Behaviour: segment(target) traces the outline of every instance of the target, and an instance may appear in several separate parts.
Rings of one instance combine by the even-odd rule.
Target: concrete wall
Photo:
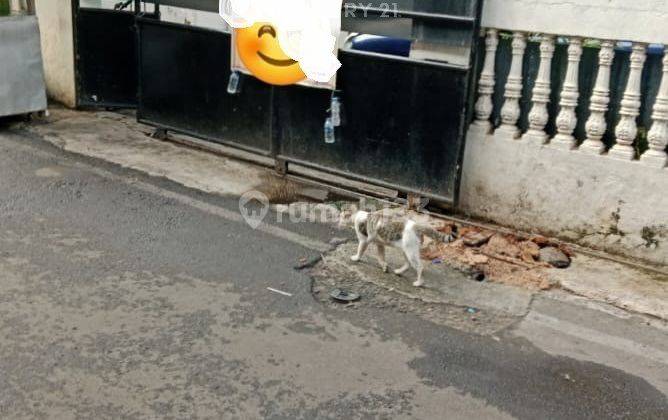
[[[668,43],[668,2],[664,0],[484,0],[482,23],[485,27],[562,35],[579,35],[585,37],[646,42],[651,43]]]
[[[74,70],[74,54],[71,0],[35,0],[36,12],[40,26],[42,49],[45,71],[45,77],[48,96],[70,107],[76,106],[76,92]]]
[[[656,168],[638,160],[630,161],[617,160],[607,155],[589,155],[579,150],[561,150],[551,145],[513,138],[499,129],[491,135],[486,129],[474,124],[469,131],[464,161],[460,203],[461,209],[469,214],[515,228],[552,235],[587,246],[642,259],[653,263],[668,265],[668,168]],[[662,0],[485,0],[482,26],[506,30],[605,39],[668,44],[668,1]],[[497,75],[497,86],[503,86]]]
[[[461,209],[468,214],[527,231],[540,232],[606,251],[640,258],[653,263],[668,265],[668,168],[651,168],[638,161],[615,160],[605,155],[587,155],[577,150],[559,150],[549,146],[509,138],[501,133],[488,134],[473,125],[468,134],[464,161],[460,205]]]

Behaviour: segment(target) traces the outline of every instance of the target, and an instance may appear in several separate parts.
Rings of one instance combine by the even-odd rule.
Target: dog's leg
[[[417,272],[417,280],[412,284],[418,288],[424,284],[422,277],[423,266],[419,254],[419,250],[416,252],[411,252],[407,254],[410,264]]]
[[[399,268],[394,270],[394,272],[396,275],[400,275],[407,271],[410,267],[410,262],[407,256],[405,251],[402,250],[402,253],[406,262],[404,265]]]
[[[371,240],[362,232],[361,228],[363,224],[362,222],[356,222],[355,226],[355,230],[358,241],[358,246],[357,253],[349,258],[353,261],[356,262],[360,260],[368,245]]]
[[[414,286],[419,287],[423,286],[424,285],[423,274],[423,265],[421,260],[418,255],[417,264],[416,262],[417,268],[416,266],[417,275],[417,279],[413,284]]]
[[[387,273],[388,271],[388,265],[385,258],[385,246],[381,244],[377,243],[376,246],[378,254],[378,261],[382,268],[383,272]]]
[[[409,263],[417,272],[417,280],[412,284],[418,288],[424,284],[422,277],[423,266],[420,257],[420,238],[413,230],[408,232],[405,232],[402,238],[402,246],[406,257]]]
[[[410,265],[408,262],[401,267],[397,269],[393,270],[396,275],[400,275],[407,271],[410,267]]]
[[[368,246],[369,242],[368,238],[359,238],[357,253],[351,257],[351,260],[355,262],[359,261],[366,250]]]

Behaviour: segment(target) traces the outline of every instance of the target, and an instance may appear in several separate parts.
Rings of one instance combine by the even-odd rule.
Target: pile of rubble
[[[542,236],[523,237],[519,235],[497,233],[493,231],[471,226],[460,226],[454,223],[443,225],[442,220],[397,206],[384,208],[387,212],[410,218],[421,224],[427,224],[444,233],[457,232],[457,240],[449,244],[434,242],[425,237],[422,257],[436,264],[445,263],[466,272],[479,281],[486,280],[525,287],[534,290],[539,289],[546,290],[556,286],[556,282],[548,275],[547,270],[554,267],[563,268],[569,267],[573,253],[568,247]],[[286,218],[293,222],[338,223],[340,208],[351,205],[351,203],[322,203],[322,197],[308,201],[296,201],[294,197],[305,198],[304,190],[289,182],[269,182],[265,192],[271,203],[286,203],[284,204],[271,204],[281,219]],[[361,205],[371,211],[376,210],[370,202]]]
[[[426,241],[422,257],[436,263],[446,262],[470,273],[477,280],[489,279],[491,281],[526,287],[530,289],[549,289],[557,285],[547,275],[546,270],[554,267],[568,268],[573,252],[567,247],[542,236],[522,237],[510,234],[502,234],[474,227],[457,227],[455,223],[437,228],[442,232],[447,233],[458,230],[458,239],[449,244]]]

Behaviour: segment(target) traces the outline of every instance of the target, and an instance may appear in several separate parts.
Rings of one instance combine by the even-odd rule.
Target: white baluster
[[[498,31],[495,29],[488,29],[485,42],[486,46],[486,53],[479,83],[479,97],[475,105],[476,121],[473,123],[487,132],[491,129],[492,125],[490,119],[493,109],[492,96],[494,92],[495,82],[495,60],[498,43]]]
[[[544,130],[548,122],[549,116],[547,106],[550,100],[550,95],[551,91],[550,87],[551,65],[555,49],[554,42],[554,37],[550,35],[543,35],[540,47],[540,62],[538,74],[535,83],[532,94],[532,100],[533,104],[529,116],[529,130],[524,134],[523,138],[534,142],[538,144],[542,144],[546,142],[548,137]]]
[[[641,156],[640,161],[650,166],[661,168],[668,166],[668,158],[665,150],[668,144],[668,52],[666,52],[663,61],[663,72],[661,84],[658,92],[652,115],[653,123],[648,135],[649,149]]]
[[[569,41],[568,54],[568,65],[566,74],[560,97],[560,111],[557,117],[556,123],[558,133],[551,142],[552,146],[562,149],[573,149],[576,145],[576,141],[573,136],[573,132],[577,124],[577,118],[575,112],[578,102],[579,95],[578,88],[579,68],[580,60],[582,53],[582,41],[578,38],[571,38]]]
[[[513,138],[518,137],[519,131],[517,125],[520,115],[520,109],[519,102],[522,92],[522,70],[524,53],[526,48],[526,43],[525,34],[518,32],[513,33],[512,50],[512,59],[511,66],[505,88],[505,102],[502,108],[501,113],[502,124],[498,129],[506,133]]]
[[[599,56],[599,67],[595,85],[590,102],[590,116],[586,124],[587,140],[580,146],[580,150],[586,153],[597,155],[603,153],[605,146],[601,140],[605,133],[607,128],[605,117],[610,100],[610,83],[611,67],[614,57],[614,43],[611,41],[602,41]]]
[[[630,60],[630,71],[620,110],[621,119],[616,128],[616,144],[609,150],[609,156],[619,159],[628,160],[632,160],[635,155],[633,145],[638,131],[636,121],[641,105],[641,77],[642,71],[646,58],[645,44],[634,44]]]

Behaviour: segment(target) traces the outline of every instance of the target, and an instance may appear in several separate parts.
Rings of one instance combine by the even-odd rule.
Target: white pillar
[[[495,82],[495,60],[498,43],[498,31],[495,29],[488,29],[485,42],[486,46],[486,53],[478,87],[479,97],[475,105],[476,121],[473,123],[487,132],[491,129],[492,125],[490,119],[493,109],[492,96],[494,92]]]
[[[538,74],[535,83],[532,94],[532,100],[533,104],[529,116],[529,130],[524,134],[523,138],[541,145],[546,142],[548,137],[545,131],[549,116],[547,106],[550,100],[550,96],[551,90],[550,86],[551,68],[552,59],[554,54],[554,37],[550,35],[543,35],[540,47],[540,62]]]
[[[665,150],[668,143],[668,52],[666,52],[663,61],[663,72],[661,84],[658,92],[652,115],[653,123],[648,135],[649,149],[641,156],[640,161],[649,166],[663,168],[668,165],[668,158]]]
[[[522,75],[523,59],[526,46],[525,34],[518,32],[513,33],[512,50],[512,59],[511,66],[505,88],[505,101],[501,111],[502,124],[497,131],[499,130],[508,134],[513,138],[519,137],[519,130],[517,125],[520,115],[520,109],[519,102],[522,92]]]
[[[616,144],[609,150],[609,156],[614,158],[626,160],[632,160],[636,154],[633,146],[637,133],[636,119],[639,114],[641,103],[641,76],[646,57],[645,44],[634,44],[630,60],[630,71],[620,110],[621,119],[616,128]]]
[[[611,67],[614,57],[614,42],[610,41],[602,41],[599,56],[599,67],[595,85],[590,102],[590,116],[586,124],[587,140],[580,146],[580,150],[586,153],[597,155],[603,153],[605,146],[601,140],[606,131],[607,127],[605,116],[610,100],[610,83]]]
[[[65,0],[53,1],[39,0],[35,3],[36,12],[39,22],[41,42],[47,92],[48,96],[70,107],[76,107],[76,89],[74,64],[75,60],[73,38],[72,0]]]
[[[566,74],[560,97],[560,111],[557,117],[556,123],[558,133],[551,142],[552,146],[562,149],[573,149],[576,145],[576,141],[573,136],[573,132],[577,124],[577,118],[575,112],[578,102],[579,94],[578,89],[579,67],[582,51],[582,40],[579,38],[572,38],[569,40],[568,55],[568,65]]]

